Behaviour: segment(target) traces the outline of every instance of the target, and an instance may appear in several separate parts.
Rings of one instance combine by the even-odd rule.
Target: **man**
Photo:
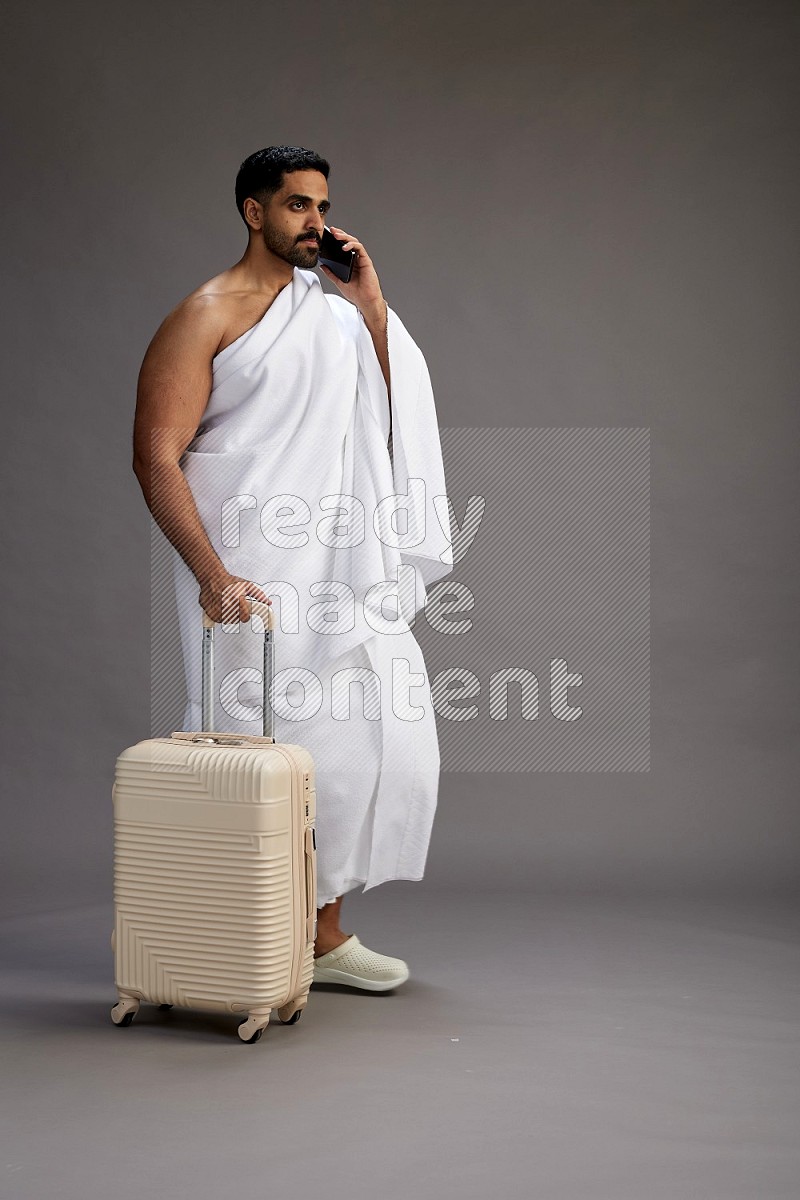
[[[324,292],[315,273],[329,204],[327,161],[304,147],[271,146],[246,158],[236,177],[236,203],[248,231],[248,245],[240,261],[191,293],[164,319],[146,352],[140,373],[134,431],[134,469],[149,508],[175,550],[175,583],[188,695],[184,728],[200,729],[199,645],[202,611],[227,626],[249,621],[248,595],[279,606],[275,642],[276,675],[270,695],[273,710],[288,724],[275,737],[308,747],[316,767],[318,916],[314,978],[378,992],[395,987],[409,976],[406,962],[369,950],[339,926],[343,893],[362,883],[365,890],[391,878],[422,879],[437,796],[439,759],[435,720],[421,651],[409,625],[426,600],[425,586],[451,571],[452,557],[439,435],[429,376],[422,354],[384,298],[374,264],[362,242],[334,225],[330,230],[356,257],[348,284],[320,266],[342,295]],[[257,639],[237,628],[217,641],[216,668],[224,717],[214,719],[215,731],[261,732],[256,706],[243,702],[244,687],[260,680]],[[351,680],[362,684],[362,712],[349,713]]]

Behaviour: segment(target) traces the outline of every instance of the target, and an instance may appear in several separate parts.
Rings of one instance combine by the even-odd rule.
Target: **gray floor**
[[[321,1195],[337,1200],[456,1197],[615,1200],[796,1200],[800,1192],[800,1038],[800,915],[791,899],[627,898],[436,894],[424,882],[391,884],[345,898],[343,927],[376,949],[408,959],[413,977],[393,994],[372,995],[331,987],[313,987],[308,1008],[296,1026],[272,1025],[256,1046],[240,1044],[233,1019],[144,1006],[131,1028],[116,1028],[107,1017],[113,996],[109,908],[90,908],[3,922],[3,1150],[0,1192],[5,1200],[132,1200],[151,1195],[199,1200]]]

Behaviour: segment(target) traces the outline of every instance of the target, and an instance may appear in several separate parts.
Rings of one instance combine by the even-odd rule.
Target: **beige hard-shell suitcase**
[[[269,692],[274,663],[272,607],[251,599],[251,613],[259,617],[264,627],[263,737],[208,732],[213,722],[213,622],[203,614],[203,731],[141,741],[120,753],[113,787],[115,924],[112,940],[118,1001],[110,1013],[116,1025],[130,1025],[144,1000],[167,1008],[175,1005],[244,1015],[238,1031],[242,1042],[257,1042],[275,1008],[282,1023],[294,1024],[306,1005],[312,980],[316,916],[315,774],[312,756],[301,745],[274,742]]]

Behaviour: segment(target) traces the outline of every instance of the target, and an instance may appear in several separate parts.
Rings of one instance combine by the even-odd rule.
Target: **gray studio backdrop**
[[[11,5],[4,74],[5,462],[4,836],[3,903],[8,912],[107,901],[111,885],[111,785],[116,754],[151,731],[150,519],[131,469],[131,433],[138,366],[160,319],[190,290],[241,257],[245,233],[233,203],[234,172],[247,153],[273,142],[305,144],[331,159],[332,219],[366,242],[390,302],[427,355],[447,459],[463,505],[478,461],[491,515],[512,484],[517,525],[482,543],[474,578],[500,589],[502,620],[482,593],[469,651],[446,655],[427,629],[419,639],[438,667],[473,665],[477,677],[513,662],[538,673],[558,654],[580,671],[602,644],[607,669],[622,655],[629,705],[593,745],[553,744],[552,712],[496,735],[489,718],[441,732],[447,755],[424,887],[561,889],[791,887],[797,879],[796,564],[791,537],[796,510],[797,137],[797,6],[781,3],[595,2],[382,4],[289,5],[256,3]],[[592,571],[573,578],[604,582],[604,603],[570,609],[572,642],[541,622],[568,547]],[[553,524],[553,494],[588,463],[632,487],[587,525],[608,489],[567,489],[568,525]]]

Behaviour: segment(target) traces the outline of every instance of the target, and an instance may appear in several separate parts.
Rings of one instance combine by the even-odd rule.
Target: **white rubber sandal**
[[[354,934],[339,946],[314,960],[313,982],[335,983],[370,991],[387,991],[405,982],[409,976],[409,968],[403,960],[379,954],[362,945],[358,937]]]

